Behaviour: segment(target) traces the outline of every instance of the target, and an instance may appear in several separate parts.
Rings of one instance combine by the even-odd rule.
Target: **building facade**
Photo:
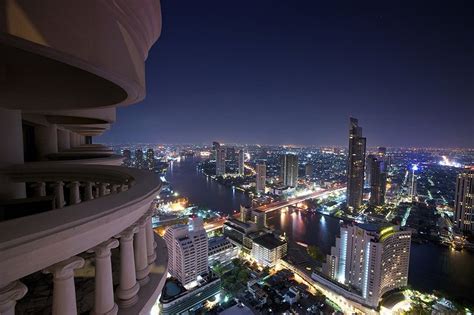
[[[226,264],[230,262],[230,261],[238,256],[238,247],[233,244],[224,236],[218,236],[209,239],[208,252],[208,261],[210,266],[216,263]]]
[[[387,178],[384,160],[381,159],[372,155],[369,155],[367,161],[368,159],[368,168],[371,168],[367,171],[370,175],[370,183],[369,181],[370,189],[370,195],[369,204],[373,206],[382,206],[385,202],[386,184]]]
[[[187,224],[181,224],[169,227],[166,231],[164,237],[168,250],[169,264],[168,269],[169,273],[179,281],[184,287],[189,288],[196,285],[198,277],[208,273],[208,238],[201,219],[199,218],[194,218]]]
[[[278,261],[280,259],[286,256],[287,252],[287,241],[277,237],[270,233],[268,233],[253,239],[253,245],[252,243],[251,255],[254,260],[259,264],[265,267],[271,267],[275,265]]]
[[[401,231],[398,226],[382,226],[370,224],[352,225],[341,227],[340,236],[336,238],[336,243],[323,265],[323,273],[327,276],[346,286],[353,287],[369,306],[376,307],[384,293],[392,290],[405,287],[408,282],[408,275],[411,240],[411,231]]]
[[[242,176],[244,176],[245,172],[245,154],[243,149],[240,149],[238,155],[238,174]]]
[[[225,175],[226,171],[226,149],[223,147],[219,146],[216,150],[216,174],[217,176],[221,176]]]
[[[458,175],[456,183],[455,202],[455,216],[456,224],[460,231],[465,232],[474,233],[474,207],[473,203],[474,197],[474,167],[470,167],[472,168]]]
[[[281,155],[280,160],[280,164],[281,170],[280,174],[281,180],[284,186],[293,187],[297,187],[298,173],[298,156],[295,154],[288,153]]]
[[[347,178],[347,191],[346,195],[347,199],[347,206],[353,211],[361,206],[363,198],[364,177],[366,145],[366,138],[362,137],[362,129],[358,124],[358,120],[354,118],[350,118],[349,137],[348,165]]]
[[[264,162],[258,162],[256,166],[256,189],[257,193],[265,193],[266,181],[266,166]]]

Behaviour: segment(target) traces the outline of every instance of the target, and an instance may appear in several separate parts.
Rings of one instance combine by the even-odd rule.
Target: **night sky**
[[[237,143],[333,145],[348,145],[348,116],[358,117],[369,145],[403,146],[474,147],[474,1],[395,1],[278,1],[256,0],[227,1],[162,0],[163,29],[161,37],[150,52],[147,62],[147,98],[141,103],[118,110],[117,121],[98,141],[112,143],[146,142],[161,143],[208,143],[214,140]]]

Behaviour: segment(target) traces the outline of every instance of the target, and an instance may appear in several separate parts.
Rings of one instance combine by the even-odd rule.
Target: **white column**
[[[67,150],[70,149],[71,145],[70,144],[70,131],[62,129],[58,129],[58,150],[61,151]]]
[[[69,197],[69,201],[71,205],[80,203],[81,202],[80,195],[79,187],[80,183],[77,181],[73,181],[69,183],[68,186],[70,190]]]
[[[154,238],[154,231],[152,225],[152,215],[151,217],[152,212],[150,211],[147,213],[145,226],[146,230],[147,253],[147,261],[150,266],[154,262],[156,258],[156,254],[155,249],[157,245]]]
[[[47,155],[58,152],[57,125],[52,124],[47,126],[39,126],[35,127],[35,138],[36,146],[40,160],[45,160]]]
[[[16,301],[22,298],[27,292],[27,287],[22,283],[18,281],[15,281],[0,289],[0,315],[15,315],[15,309]]]
[[[120,239],[120,275],[119,286],[116,291],[117,301],[120,307],[129,307],[133,305],[137,302],[138,298],[137,294],[140,287],[136,280],[136,276],[134,254],[134,248],[133,244],[134,234],[138,232],[138,227],[132,226],[115,237]]]
[[[78,256],[74,256],[66,260],[56,264],[44,270],[43,273],[53,273],[53,298],[52,315],[62,315],[64,314],[73,315],[77,314],[76,297],[74,279],[74,269],[83,267],[84,263],[84,259]]]
[[[0,168],[7,167],[11,165],[24,163],[23,136],[21,110],[7,110],[0,107],[0,133],[2,136],[2,150],[0,156]],[[19,198],[25,198],[26,196],[25,183],[15,183],[9,180],[8,176],[2,175],[0,173],[0,199]]]
[[[36,182],[38,183],[34,183],[32,186],[34,189],[34,193],[35,197],[42,197],[46,196],[46,183],[44,182]]]
[[[95,299],[93,311],[90,313],[98,315],[115,315],[118,311],[118,307],[114,301],[113,280],[112,276],[111,253],[111,249],[118,247],[119,243],[117,239],[109,239],[90,250],[89,252],[95,252]]]
[[[100,183],[99,186],[99,197],[105,197],[103,196],[107,195],[107,185],[109,184],[105,183]]]
[[[53,184],[55,197],[55,202],[56,208],[63,208],[65,204],[64,197],[64,190],[63,188],[64,184],[62,181],[58,181]]]
[[[148,275],[150,271],[150,267],[148,264],[147,250],[146,231],[146,218],[143,218],[138,221],[137,225],[139,230],[137,234],[134,239],[134,248],[135,262],[136,274],[137,280],[141,286],[145,285],[149,280]]]
[[[93,200],[94,198],[93,191],[93,187],[94,183],[90,182],[86,182],[85,185],[85,195],[84,197],[85,201]]]

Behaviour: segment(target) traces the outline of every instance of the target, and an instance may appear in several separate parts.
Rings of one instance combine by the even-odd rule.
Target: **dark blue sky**
[[[161,37],[150,52],[147,62],[147,97],[142,103],[118,110],[117,123],[99,140],[105,142],[199,143],[220,140],[224,142],[284,144],[347,145],[348,118],[352,115],[358,118],[370,145],[403,146],[474,147],[474,1],[374,1],[287,1],[253,0],[229,1],[162,0],[163,29]]]

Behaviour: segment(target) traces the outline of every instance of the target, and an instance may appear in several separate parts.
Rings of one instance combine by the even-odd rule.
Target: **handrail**
[[[115,166],[87,165],[58,165],[45,167],[30,165],[10,167],[9,169],[2,171],[16,181],[27,181],[33,179],[58,179],[62,178],[120,182],[130,183],[129,189],[116,194],[110,194],[96,199],[66,207],[6,221],[0,223],[0,286],[5,282],[12,281],[67,258],[85,251],[103,241],[116,235],[134,223],[148,210],[151,203],[161,188],[161,180],[153,173],[141,170]]]

